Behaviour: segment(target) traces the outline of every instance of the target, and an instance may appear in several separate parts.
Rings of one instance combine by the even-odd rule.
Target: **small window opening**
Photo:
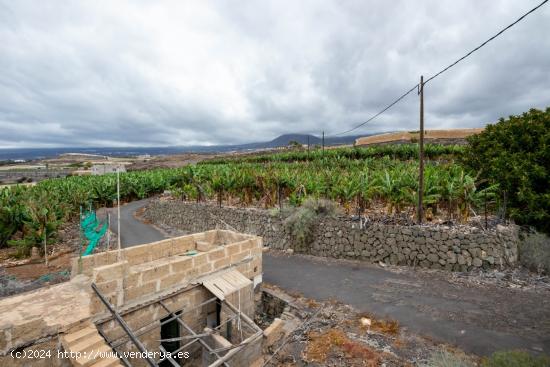
[[[180,338],[180,326],[176,318],[175,319],[161,325],[161,332],[160,330],[162,340],[167,339]],[[162,341],[161,344],[164,349],[168,352],[173,353],[180,348],[180,341]],[[171,367],[173,366],[169,360],[163,360],[159,365],[159,367]],[[171,318],[171,317],[170,315],[160,321],[163,323]],[[175,358],[173,359],[181,365],[181,361]],[[181,314],[181,311],[176,314]]]

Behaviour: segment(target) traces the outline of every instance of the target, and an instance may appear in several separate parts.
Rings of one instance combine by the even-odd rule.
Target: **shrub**
[[[303,202],[302,206],[296,209],[285,219],[284,224],[291,236],[297,248],[298,249],[305,250],[309,244],[313,241],[315,222],[320,215],[326,216],[335,214],[337,210],[337,205],[329,200],[309,198]]]
[[[483,361],[482,366],[485,367],[550,367],[550,359],[546,356],[541,356],[537,357],[533,356],[526,352],[522,351],[502,351],[500,352],[496,352],[489,358]]]
[[[305,208],[310,209],[317,214],[324,215],[329,215],[331,216],[336,214],[338,210],[338,205],[334,202],[329,200],[323,199],[308,198],[303,202],[302,207]]]
[[[550,274],[550,239],[547,235],[529,230],[531,231],[522,231],[520,236],[519,251],[519,262],[525,267],[536,272]]]
[[[501,119],[497,124],[489,124],[483,133],[468,137],[469,144],[465,150],[462,158],[465,164],[472,169],[479,172],[481,177],[492,183],[497,183],[502,191],[502,198],[507,201],[506,205],[509,216],[519,224],[524,225],[532,225],[543,232],[550,233],[550,177],[550,107],[544,111],[533,109],[519,116],[511,116],[507,119]]]
[[[467,356],[463,354],[456,353],[451,353],[445,350],[438,350],[432,354],[428,362],[423,366],[428,367],[473,367],[477,365]]]
[[[295,210],[295,212],[285,219],[284,224],[291,236],[296,246],[304,249],[312,242],[313,238],[314,224],[316,217],[315,211],[305,207],[300,207]]]

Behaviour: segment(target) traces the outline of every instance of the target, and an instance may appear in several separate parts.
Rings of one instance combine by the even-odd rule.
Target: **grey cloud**
[[[331,133],[345,130],[368,118],[417,82],[420,74],[432,75],[536,4],[538,0],[485,2],[473,1],[377,2],[326,0],[297,2],[275,1],[233,3],[217,1],[116,2],[0,1],[0,132],[0,147],[38,146],[158,145],[225,144],[265,140],[290,132]],[[550,16],[550,5],[542,8],[485,48],[426,86],[426,125],[431,128],[481,126],[500,117],[550,105],[550,38],[547,33]],[[414,92],[387,113],[357,132],[416,129],[418,121],[418,99]]]

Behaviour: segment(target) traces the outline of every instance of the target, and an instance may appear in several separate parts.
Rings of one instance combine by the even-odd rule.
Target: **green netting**
[[[109,224],[107,220],[99,221],[96,215],[95,211],[91,211],[84,212],[81,216],[81,226],[82,232],[88,244],[82,256],[90,255],[106,232],[108,228]]]

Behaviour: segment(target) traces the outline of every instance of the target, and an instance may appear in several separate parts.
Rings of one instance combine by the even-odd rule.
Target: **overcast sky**
[[[238,143],[270,140],[282,133],[337,133],[362,122],[418,82],[420,75],[431,76],[540,2],[536,0],[306,1],[266,0],[214,1],[48,1],[0,0],[0,147],[93,146],[149,146]],[[430,83],[425,89],[426,129],[482,126],[504,116],[550,105],[550,4],[546,5],[477,53]],[[415,92],[381,117],[356,132],[360,134],[378,131],[418,130],[418,97]]]

